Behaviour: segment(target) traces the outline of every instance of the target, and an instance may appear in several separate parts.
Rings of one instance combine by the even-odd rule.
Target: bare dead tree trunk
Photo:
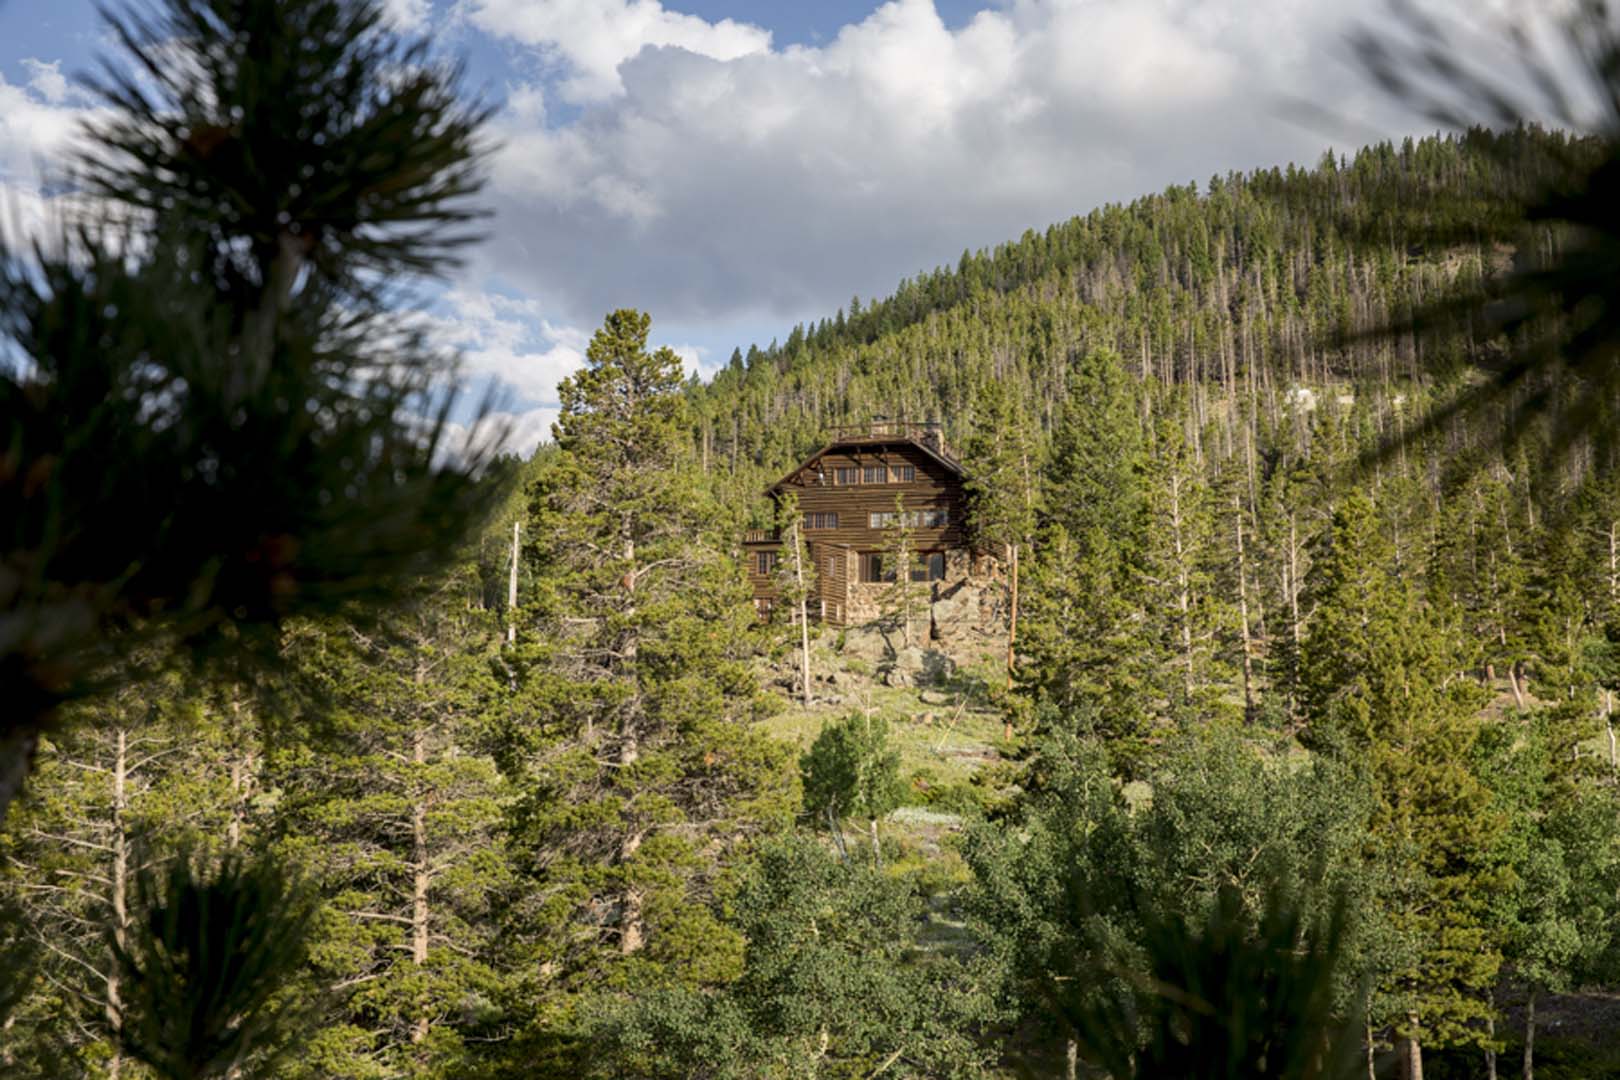
[[[808,627],[808,595],[806,591],[802,560],[802,537],[795,521],[790,527],[793,555],[796,592],[798,599],[798,618],[800,629],[802,698],[805,709],[811,708],[811,686],[810,647]]]
[[[1486,1019],[1488,1040],[1494,1043],[1495,1033],[1495,993],[1493,988],[1488,995],[1488,1009]],[[1497,1055],[1493,1046],[1487,1045],[1485,1053],[1487,1080],[1498,1080],[1497,1061]]]
[[[1537,994],[1537,988],[1531,984],[1526,1009],[1526,1022],[1522,1074],[1522,1080],[1533,1080],[1533,1056],[1536,1026],[1535,1009]]]
[[[120,953],[126,948],[129,922],[128,901],[128,859],[129,853],[126,819],[128,804],[128,732],[121,726],[116,733],[116,747],[112,775],[113,795],[112,864],[110,876],[110,895],[114,944]],[[109,1077],[116,1080],[121,1071],[121,1052],[119,1035],[122,1027],[121,983],[118,964],[114,960],[107,967],[105,1014],[113,1039],[113,1055],[108,1068]]]
[[[1246,564],[1241,497],[1234,494],[1234,504],[1240,621],[1242,649],[1243,686],[1246,719],[1254,715],[1253,671],[1253,651],[1246,576]]]
[[[883,865],[881,847],[876,816],[870,819],[870,835],[875,866],[881,869]]]
[[[1366,1052],[1368,1080],[1377,1080],[1376,1069],[1376,1042],[1370,1022],[1366,1026]]]
[[[645,935],[642,910],[643,896],[641,888],[627,884],[621,895],[621,927],[620,950],[622,955],[632,955],[642,949]],[[619,852],[619,861],[621,865],[632,859],[642,843],[643,833],[638,831],[627,836]]]
[[[1180,634],[1184,664],[1184,689],[1190,699],[1195,681],[1195,670],[1190,619],[1190,583],[1183,533],[1180,501],[1181,476],[1173,476],[1170,484],[1173,548],[1177,563],[1177,606],[1180,619]]]
[[[242,736],[242,702],[239,694],[233,694],[231,701],[233,748],[230,764],[231,802],[231,817],[227,829],[227,849],[234,850],[240,845],[245,825],[252,782],[253,755],[248,743]]]
[[[1607,532],[1608,548],[1608,582],[1611,605],[1620,603],[1620,521],[1611,521]]]
[[[520,522],[514,520],[508,583],[506,641],[508,645],[515,644],[515,611],[517,600]]]
[[[632,676],[639,684],[639,673],[634,671],[639,652],[639,631],[633,626],[636,612],[635,591],[637,583],[636,548],[629,517],[625,514],[621,527],[624,560],[627,566],[623,582],[627,597],[625,613],[631,629],[622,651],[625,666],[631,669]],[[633,885],[626,885],[621,893],[620,944],[621,953],[628,956],[640,950],[644,942],[644,932],[641,889]],[[636,713],[639,706],[632,702],[625,712],[621,726],[618,762],[621,768],[627,768],[639,760],[639,723]],[[632,831],[623,839],[617,860],[621,866],[631,861],[641,844],[644,835],[639,831]]]
[[[1071,1036],[1066,1040],[1065,1051],[1065,1080],[1077,1080],[1078,1074],[1079,1049],[1077,1039]]]
[[[1525,699],[1519,673],[1520,663],[1515,660],[1508,663],[1507,673],[1516,707],[1522,711],[1525,707]]]
[[[1297,525],[1292,511],[1289,515],[1289,539],[1287,563],[1287,589],[1290,612],[1290,623],[1294,654],[1297,657],[1302,646],[1302,627],[1299,604],[1300,585],[1299,580]],[[1293,692],[1290,689],[1290,711],[1294,711]]]
[[[411,958],[414,967],[419,971],[425,968],[429,960],[431,867],[428,847],[427,824],[429,794],[423,775],[427,760],[425,727],[419,718],[412,733],[412,747],[413,779],[411,784],[412,798],[412,873]],[[417,1005],[420,1010],[412,1025],[410,1037],[412,1044],[419,1045],[425,1042],[429,1033],[428,1001],[424,1000]],[[425,680],[425,665],[419,661],[416,672],[416,682],[419,688]]]
[[[1019,602],[1019,545],[1015,542],[1009,542],[1007,546],[1009,562],[1009,628],[1006,659],[1006,689],[1010,692],[1013,687],[1016,664],[1016,643],[1018,624]],[[1011,719],[1004,719],[1004,740],[1010,742],[1013,737]]]

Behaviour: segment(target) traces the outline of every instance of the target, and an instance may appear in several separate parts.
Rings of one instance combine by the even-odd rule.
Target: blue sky
[[[579,363],[591,330],[612,307],[635,306],[653,314],[655,335],[703,373],[724,362],[733,346],[784,336],[795,322],[829,315],[852,296],[883,295],[903,277],[1100,205],[1234,169],[1317,159],[1329,142],[1347,148],[1368,133],[1400,134],[1424,126],[1391,110],[1350,63],[1344,41],[1362,9],[1323,0],[869,0],[386,0],[400,25],[467,59],[470,87],[500,105],[487,201],[496,214],[489,239],[431,306],[444,339],[464,350],[469,373],[505,387],[525,446],[542,437],[555,410],[555,383]],[[106,46],[89,0],[0,0],[0,186],[12,224],[48,219],[50,162],[63,154],[90,100],[72,82]],[[1338,132],[1306,128],[1286,117],[1285,100],[1330,104],[1348,123]]]

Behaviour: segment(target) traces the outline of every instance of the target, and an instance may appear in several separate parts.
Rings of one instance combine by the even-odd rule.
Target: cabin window
[[[907,483],[914,482],[916,478],[916,470],[914,465],[902,465],[891,468],[892,482],[901,483]]]
[[[756,612],[762,617],[769,616],[773,607],[773,600],[770,598],[755,598],[755,602]]]
[[[861,556],[861,580],[868,583],[891,582],[895,580],[894,566],[892,557],[887,558],[881,553],[866,553]]]
[[[764,576],[771,574],[779,563],[779,553],[766,551],[756,552],[756,569],[758,574]]]
[[[804,527],[807,531],[812,530],[838,529],[838,513],[830,512],[809,512],[804,515]]]
[[[887,476],[887,467],[880,465],[876,466],[866,466],[864,469],[864,482],[867,484],[881,484],[886,482]]]
[[[834,484],[845,486],[858,484],[860,471],[856,466],[842,466],[834,468]]]
[[[920,555],[918,564],[911,570],[911,580],[915,582],[930,582],[943,580],[945,575],[945,557],[943,552],[933,552]]]
[[[948,512],[943,509],[899,511],[874,511],[869,513],[869,528],[876,530],[896,527],[902,525],[911,528],[944,528],[948,522]]]

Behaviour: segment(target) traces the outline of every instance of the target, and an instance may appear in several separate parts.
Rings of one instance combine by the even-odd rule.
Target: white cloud
[[[97,115],[97,110],[81,103],[85,97],[61,75],[59,61],[23,60],[30,73],[27,87],[9,83],[0,75],[0,237],[13,246],[37,241],[53,249],[61,238],[63,225],[86,210],[84,198],[71,192],[61,178],[67,158],[82,145],[82,124]]]
[[[384,0],[383,7],[385,17],[398,29],[408,32],[419,32],[427,27],[431,15],[431,0]]]
[[[714,22],[664,8],[657,0],[471,0],[470,14],[475,26],[533,47],[567,69],[562,87],[566,100],[577,103],[606,99],[622,91],[617,71],[622,63],[649,47],[672,46],[717,59],[728,60],[769,49],[770,32],[729,18]]]
[[[1233,169],[1316,159],[1335,133],[1307,130],[1280,118],[1285,97],[1322,101],[1375,125],[1388,117],[1342,46],[1348,18],[1325,0],[1011,0],[954,28],[943,23],[931,0],[892,0],[823,45],[768,49],[764,38],[693,19],[691,41],[648,28],[691,21],[651,3],[482,0],[474,19],[559,66],[563,90],[588,99],[583,109],[559,118],[548,114],[538,93],[527,96],[497,121],[503,146],[492,169],[499,219],[481,269],[546,299],[552,314],[582,324],[626,303],[675,322],[828,314],[852,294],[885,294],[902,277],[1094,207]]]
[[[547,321],[538,302],[463,286],[450,290],[436,306],[436,311],[422,315],[438,343],[461,352],[465,375],[474,383],[492,378],[527,402],[553,406],[557,401],[557,383],[582,364],[588,337],[584,332]]]
[[[34,58],[24,58],[21,64],[30,71],[29,87],[47,102],[54,105],[61,105],[67,101],[71,89],[67,80],[60,70],[60,61],[45,62]]]
[[[486,414],[475,425],[447,421],[440,440],[444,455],[451,460],[463,460],[478,455],[498,439],[501,451],[528,458],[540,444],[552,441],[552,426],[559,414],[557,407],[542,407],[521,411],[496,411]]]
[[[0,75],[0,177],[14,182],[25,179],[36,184],[40,182],[42,174],[59,164],[77,143],[81,122],[91,114],[91,110],[69,102],[76,96],[59,71],[59,62],[46,63],[33,59],[24,61],[31,73],[28,87],[8,83]]]

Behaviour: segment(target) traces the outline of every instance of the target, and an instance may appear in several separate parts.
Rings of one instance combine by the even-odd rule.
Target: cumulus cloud
[[[385,16],[396,28],[409,32],[419,31],[427,27],[431,14],[431,0],[384,0],[383,7]]]
[[[474,24],[490,32],[535,47],[564,70],[562,88],[565,100],[578,103],[600,100],[623,92],[617,72],[621,64],[648,47],[677,47],[697,55],[727,60],[768,50],[772,38],[768,30],[727,18],[714,22],[664,8],[657,0],[474,0],[469,11]]]
[[[492,377],[526,403],[555,406],[558,382],[582,364],[589,335],[572,327],[548,321],[537,300],[463,286],[449,290],[428,312],[418,313],[436,342],[461,354],[464,374],[472,383],[485,382]]]
[[[891,0],[823,45],[769,49],[763,34],[679,15],[646,1],[480,0],[477,22],[564,67],[562,86],[588,103],[562,120],[550,116],[537,92],[501,117],[493,186],[500,217],[484,268],[547,300],[554,314],[581,323],[628,303],[680,322],[826,314],[851,295],[886,293],[903,276],[1096,206],[1235,168],[1315,160],[1332,135],[1283,120],[1282,97],[1331,102],[1341,113],[1366,119],[1377,97],[1345,59],[1339,6],[1311,0],[1009,0],[957,27],[946,26],[931,0]],[[687,37],[656,30],[666,24],[686,28]]]
[[[46,62],[31,58],[21,61],[30,74],[26,86],[9,83],[0,75],[0,236],[13,245],[36,240],[50,245],[60,237],[61,224],[75,215],[82,200],[60,183],[64,162],[81,144],[83,122],[95,116],[95,109],[83,103],[85,97],[62,76],[59,61]]]

